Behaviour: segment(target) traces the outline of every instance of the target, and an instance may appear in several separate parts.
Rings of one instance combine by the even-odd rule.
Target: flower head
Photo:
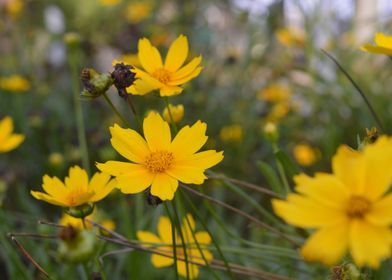
[[[13,134],[13,121],[11,117],[7,116],[1,120],[0,121],[0,153],[4,153],[14,149],[20,145],[24,140],[25,136],[21,134]]]
[[[85,223],[85,225],[83,225],[83,223],[82,219],[74,217],[65,213],[64,213],[61,218],[59,222],[59,224],[66,226],[71,226],[76,229],[78,230],[82,230],[86,227],[88,229],[94,228],[92,227],[94,226],[90,223]],[[100,224],[109,230],[114,230],[115,228],[115,224],[113,221],[109,219],[105,219],[99,210],[98,212],[96,206],[93,211],[90,215],[84,217]]]
[[[375,45],[371,44],[366,44],[361,47],[361,50],[372,53],[380,54],[384,54],[390,56],[392,55],[392,36],[389,36],[382,33],[376,33],[375,35],[374,42],[375,40]]]
[[[139,1],[137,2],[133,2],[129,3],[126,9],[125,15],[128,22],[132,24],[136,24],[142,21],[147,18],[151,13],[151,11],[153,7],[151,2],[149,1]]]
[[[161,96],[173,96],[181,93],[183,89],[179,86],[196,77],[200,74],[202,67],[199,66],[202,60],[201,56],[196,57],[184,66],[183,65],[188,56],[188,40],[184,35],[180,35],[172,44],[169,49],[163,64],[163,62],[160,54],[156,47],[152,46],[149,40],[145,38],[140,39],[138,45],[138,55],[139,61],[144,70],[137,68],[133,70],[136,74],[137,79],[133,85],[128,88],[128,93],[139,95],[143,95],[159,88]]]
[[[156,251],[165,255],[168,255],[168,257],[156,254],[153,254],[151,258],[152,264],[157,268],[169,266],[174,264],[173,253],[173,248],[171,223],[169,218],[161,216],[159,220],[158,225],[158,236],[152,233],[145,231],[137,231],[137,237],[140,241],[144,242],[153,247],[157,247]],[[195,222],[192,216],[189,213],[186,218],[183,219],[183,223],[181,229],[186,247],[186,252],[187,260],[203,265],[205,263],[204,258],[209,262],[212,262],[213,256],[209,250],[204,247],[211,243],[211,238],[207,232],[203,231],[195,232]],[[200,270],[196,264],[190,263],[186,264],[185,259],[181,236],[176,233],[176,243],[177,265],[178,273],[182,276],[186,277],[186,265],[188,265],[189,277],[191,279],[196,279]],[[196,240],[201,249],[201,253],[197,245]]]
[[[22,77],[18,75],[11,75],[13,76],[5,77],[0,77],[0,89],[1,89],[14,92],[24,92],[29,90],[31,86],[29,81]]]
[[[105,163],[97,163],[97,167],[102,171],[117,177],[117,185],[123,193],[128,193],[132,194],[142,192],[151,186],[151,194],[158,197],[162,200],[170,200],[172,199],[180,181],[189,184],[202,184],[207,177],[204,175],[204,171],[220,162],[223,158],[223,152],[218,152],[211,150],[197,152],[206,142],[208,138],[205,134],[207,128],[206,124],[199,121],[190,127],[186,126],[181,129],[172,141],[169,124],[164,121],[158,113],[154,112],[150,112],[148,116],[144,119],[143,127],[145,140],[135,131],[131,129],[124,129],[115,124],[110,130],[112,136],[111,141],[113,147],[124,157],[133,162],[131,163],[116,161],[109,161]]]
[[[301,249],[301,253],[306,260],[322,262],[327,265],[332,265],[341,259],[348,250],[358,266],[368,265],[373,268],[377,268],[381,260],[391,255],[392,235],[391,227],[392,223],[392,194],[387,192],[392,181],[392,138],[381,137],[373,144],[369,144],[361,151],[355,151],[345,146],[340,147],[333,159],[332,164],[333,174],[317,173],[313,178],[302,174],[295,177],[296,189],[297,193],[289,194],[286,200],[273,200],[272,204],[275,212],[287,222],[299,227],[316,229]]]
[[[176,105],[169,104],[169,110],[166,106],[162,114],[165,121],[169,122],[170,124],[173,120],[174,123],[177,123],[181,121],[184,115],[184,107],[182,104]]]
[[[309,166],[316,162],[316,161],[318,157],[318,150],[306,144],[299,144],[295,146],[294,145],[293,152],[294,157],[299,164],[303,166]]]
[[[233,125],[226,126],[222,128],[219,135],[220,139],[224,142],[242,142],[243,132],[242,126],[237,124],[233,124]]]
[[[69,169],[69,176],[65,178],[64,183],[56,177],[51,177],[47,175],[43,175],[43,183],[42,187],[45,192],[31,191],[31,194],[37,199],[42,200],[55,205],[63,207],[75,207],[90,203],[94,203],[104,198],[112,191],[116,184],[115,180],[111,180],[109,174],[97,172],[93,176],[89,182],[88,176],[86,171],[78,166],[74,166]]]

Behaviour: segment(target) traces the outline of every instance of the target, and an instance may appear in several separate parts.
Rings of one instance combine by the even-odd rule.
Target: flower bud
[[[76,218],[84,218],[92,213],[94,209],[94,204],[90,203],[85,203],[87,204],[79,205],[81,206],[71,207],[65,208],[65,212],[69,215]]]
[[[111,78],[112,78],[114,82],[114,85],[117,89],[120,96],[123,97],[127,96],[126,88],[130,86],[134,83],[136,74],[130,70],[134,68],[130,65],[127,65],[123,63],[118,63],[114,65],[114,70],[111,74]]]
[[[85,68],[82,70],[81,77],[81,81],[83,85],[84,89],[81,94],[81,96],[89,98],[94,98],[98,97],[106,92],[110,87],[113,83],[113,78],[112,80],[111,74],[107,73],[101,74],[90,68]]]
[[[265,124],[263,128],[263,132],[264,136],[268,141],[273,142],[277,142],[277,141],[279,138],[279,133],[277,128],[275,124],[271,122],[269,122]]]

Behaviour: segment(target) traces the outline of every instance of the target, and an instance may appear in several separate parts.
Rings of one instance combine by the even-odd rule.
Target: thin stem
[[[171,225],[172,241],[172,246],[174,262],[174,265],[175,279],[179,279],[178,273],[177,262],[177,252],[176,243],[175,228],[175,224],[170,212],[166,203],[163,203],[166,211],[171,221]]]
[[[142,124],[137,113],[136,109],[132,100],[132,99],[131,95],[128,95],[123,98],[125,98],[128,105],[129,106],[134,117],[140,130],[141,132],[142,130]]]
[[[105,92],[103,95],[106,101],[109,105],[113,111],[121,120],[121,121],[129,127],[131,127],[130,123],[125,119],[117,109],[109,98]]]
[[[277,157],[278,156],[275,156],[275,160],[278,170],[279,175],[282,181],[283,187],[284,185],[285,193],[287,194],[291,192],[287,177],[283,166]],[[272,144],[274,155],[276,155],[276,153],[279,149],[276,143],[274,143]]]
[[[71,50],[70,57],[70,64],[72,80],[72,85],[74,104],[74,110],[76,121],[77,127],[77,131],[79,146],[81,151],[82,159],[82,165],[89,175],[90,173],[90,169],[88,149],[85,131],[83,112],[80,96],[79,75],[77,68],[78,59],[77,54],[78,56],[77,50]]]

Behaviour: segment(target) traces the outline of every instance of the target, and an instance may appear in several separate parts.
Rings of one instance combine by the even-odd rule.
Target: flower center
[[[370,211],[371,206],[371,202],[367,199],[363,197],[354,195],[355,196],[350,197],[349,201],[348,202],[348,206],[346,210],[349,217],[352,218],[363,218],[366,213]]]
[[[161,173],[169,169],[173,161],[174,157],[172,153],[167,151],[155,151],[157,152],[153,152],[148,156],[147,157],[145,161],[145,164],[149,170],[153,173]]]
[[[160,82],[165,84],[170,81],[170,72],[163,68],[158,68],[152,75],[152,76],[160,81]]]
[[[67,201],[69,206],[74,206],[82,204],[88,201],[90,197],[94,196],[94,192],[87,192],[85,191],[81,188],[75,188],[75,189],[69,192],[67,196]]]

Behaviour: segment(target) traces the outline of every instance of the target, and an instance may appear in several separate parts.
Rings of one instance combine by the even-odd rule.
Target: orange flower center
[[[163,68],[158,68],[152,75],[152,76],[160,81],[160,82],[165,84],[170,81],[170,75],[171,73],[167,70]]]
[[[350,218],[363,218],[365,214],[369,212],[371,207],[371,202],[367,199],[363,197],[354,195],[355,196],[350,197],[349,201],[348,202],[348,206],[346,210],[347,213]]]
[[[145,164],[149,170],[153,173],[161,173],[169,169],[172,164],[174,158],[173,153],[166,151],[155,151],[157,152],[152,152],[146,159]]]
[[[87,202],[94,194],[94,192],[87,192],[85,191],[81,188],[76,188],[68,193],[67,198],[67,202],[69,206],[77,206]]]

